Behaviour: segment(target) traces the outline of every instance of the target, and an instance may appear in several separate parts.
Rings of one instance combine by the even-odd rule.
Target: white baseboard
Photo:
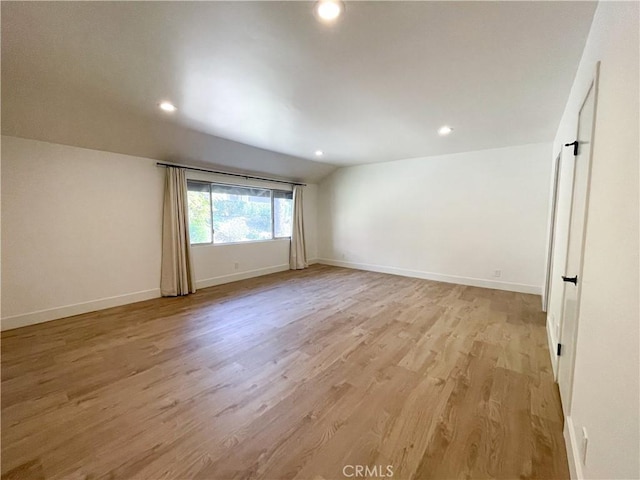
[[[116,296],[43,310],[17,315],[2,318],[0,322],[0,329],[3,331],[63,318],[109,308],[156,298],[160,297],[160,289],[154,289]]]
[[[1,318],[0,323],[0,331],[8,330],[58,319],[142,301],[161,297],[159,288],[85,302]],[[195,286],[199,289],[269,274],[289,270],[289,264],[284,264],[275,266],[236,273],[197,281]],[[309,259],[309,264],[319,263],[317,259]]]
[[[251,278],[289,270],[289,264],[283,264],[270,267],[252,270],[226,275],[196,281],[196,289],[205,288]]]
[[[494,289],[539,295],[543,292],[541,286],[530,285],[496,281],[492,280],[465,277],[412,270],[401,268],[341,261],[320,258],[317,263],[335,266],[377,272],[436,281],[450,283]]]
[[[555,382],[557,382],[558,368],[557,345],[558,341],[555,335],[553,326],[549,322],[549,317],[547,316],[546,326],[548,345],[553,373]]]
[[[563,434],[567,452],[567,457],[570,473],[570,478],[573,480],[583,479],[582,465],[581,463],[577,440],[575,436],[575,429],[571,417],[565,417],[565,422]]]

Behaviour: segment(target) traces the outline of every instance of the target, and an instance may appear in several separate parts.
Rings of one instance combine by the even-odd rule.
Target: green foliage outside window
[[[271,206],[270,197],[266,203],[263,197],[255,197],[213,193],[214,243],[224,243],[257,240],[271,239]]]
[[[263,189],[227,186],[189,181],[188,188],[189,226],[191,244],[206,243],[227,243],[273,239],[275,237],[286,237],[291,235],[292,213],[292,196],[290,192],[274,191]],[[272,231],[272,207],[274,224]]]
[[[190,240],[192,244],[197,243],[211,243],[211,233],[212,235],[211,222],[210,197],[209,192],[195,191],[188,190],[188,197],[189,221],[189,228]]]

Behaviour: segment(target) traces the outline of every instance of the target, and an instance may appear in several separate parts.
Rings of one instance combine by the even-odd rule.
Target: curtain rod
[[[209,173],[238,177],[246,179],[258,180],[271,182],[278,183],[302,186],[306,186],[306,184],[292,181],[279,180],[256,176],[234,173],[213,170],[177,164],[161,162],[157,162],[155,165],[165,167],[172,167],[183,168],[187,170],[198,171]]]

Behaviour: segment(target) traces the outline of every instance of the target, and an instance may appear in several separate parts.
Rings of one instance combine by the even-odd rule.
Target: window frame
[[[284,236],[276,236],[275,227],[275,204],[274,206],[275,197],[274,192],[281,192],[291,195],[291,200],[293,203],[293,192],[289,190],[284,190],[258,186],[231,184],[194,179],[187,179],[187,195],[189,191],[188,183],[198,183],[208,186],[209,198],[209,215],[211,226],[211,242],[192,242],[190,237],[190,246],[214,245],[212,246],[231,245],[276,241],[290,239],[292,235]],[[251,240],[232,242],[216,243],[214,238],[215,234],[213,211],[213,185],[228,187],[233,187],[250,189],[253,188],[269,191],[270,198],[271,228],[271,238],[263,239]]]
[[[208,189],[209,199],[209,215],[211,227],[211,242],[193,242],[190,235],[189,238],[191,246],[210,245],[214,244],[214,238],[213,215],[213,204],[211,182],[196,180],[187,179],[187,212],[188,228],[190,231],[189,206],[188,196],[189,194],[189,183],[196,183],[200,184],[207,185]]]
[[[274,192],[281,192],[291,194],[291,201],[293,204],[293,191],[282,190],[276,189],[269,189],[271,192],[271,204],[272,226],[272,240],[285,239],[291,239],[291,234],[287,236],[275,236],[275,197]],[[293,216],[293,210],[291,215]],[[293,217],[291,222],[293,223]],[[292,228],[293,230],[293,224]]]

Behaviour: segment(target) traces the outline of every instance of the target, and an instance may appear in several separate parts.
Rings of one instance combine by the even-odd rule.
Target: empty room
[[[1,1],[1,479],[18,479],[402,479],[640,479],[640,3],[608,1],[319,1]]]

